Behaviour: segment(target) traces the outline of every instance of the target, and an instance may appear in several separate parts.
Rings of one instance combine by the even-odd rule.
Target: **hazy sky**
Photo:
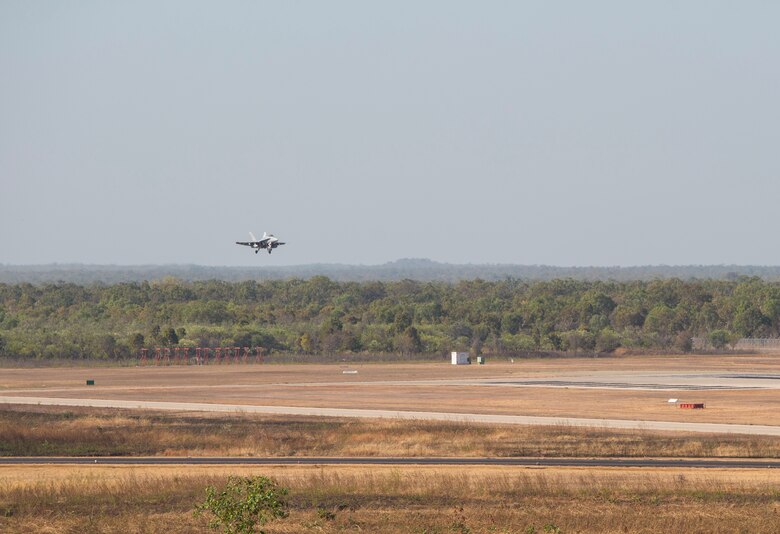
[[[281,265],[325,262],[374,264],[411,256],[448,262],[586,265],[688,264],[780,264],[777,236],[780,186],[780,3],[771,1],[534,2],[196,1],[0,1],[0,263],[194,263],[210,265]],[[234,245],[250,232],[271,231],[289,243],[271,256]]]

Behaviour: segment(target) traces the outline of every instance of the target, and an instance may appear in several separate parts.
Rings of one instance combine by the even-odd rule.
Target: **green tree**
[[[739,306],[735,314],[733,324],[735,331],[745,337],[754,337],[759,333],[762,326],[768,325],[769,321],[763,315],[759,309],[750,304],[745,303]]]
[[[504,333],[513,334],[517,334],[523,324],[523,318],[521,314],[514,312],[508,312],[503,315],[501,322],[501,331]]]
[[[613,314],[613,323],[615,327],[621,329],[632,326],[637,327],[642,327],[644,323],[646,314],[639,306],[633,305],[625,305],[621,304],[616,307]]]
[[[679,350],[685,353],[691,352],[693,345],[693,341],[690,332],[686,331],[681,331],[676,335],[674,342],[674,347]]]
[[[618,348],[621,344],[620,336],[615,331],[610,328],[605,328],[599,332],[596,338],[595,348],[599,352],[612,352]]]
[[[396,342],[396,348],[404,354],[414,354],[422,352],[422,343],[420,339],[419,334],[416,328],[410,325],[404,332],[397,337]]]
[[[396,333],[404,333],[407,329],[411,327],[413,319],[412,314],[407,310],[401,310],[396,313],[394,320],[393,327]]]
[[[648,314],[643,325],[645,332],[657,334],[663,339],[668,340],[675,332],[675,320],[676,316],[673,309],[664,304],[660,304],[653,307]]]
[[[161,330],[160,326],[155,324],[150,330],[150,336],[154,342],[160,342],[162,341]]]
[[[324,323],[323,328],[325,333],[331,334],[337,332],[343,331],[344,322],[343,324],[344,311],[340,309],[336,309],[331,312],[327,319]]]
[[[313,349],[313,345],[312,340],[308,333],[303,333],[299,339],[299,345],[303,353],[307,354],[311,353]]]
[[[179,337],[176,331],[172,326],[166,329],[163,339],[167,344],[174,345],[178,344],[179,340]]]
[[[145,339],[142,333],[136,333],[131,336],[130,342],[130,346],[136,351],[144,347]]]
[[[560,335],[554,332],[547,335],[547,345],[549,345],[552,350],[558,351],[563,350],[564,345],[564,341]]]
[[[615,309],[616,305],[612,298],[602,292],[592,291],[584,295],[579,305],[580,313],[580,323],[584,325],[588,324],[592,316],[607,316]]]
[[[595,338],[593,334],[583,329],[567,332],[566,339],[568,343],[568,349],[575,352],[575,353],[580,350],[584,350],[589,351],[595,349]]]
[[[100,353],[99,356],[101,358],[112,358],[116,356],[117,348],[117,344],[116,340],[114,336],[109,334],[100,336],[98,343],[98,349]]]
[[[206,487],[206,498],[203,503],[196,505],[195,516],[205,513],[212,514],[213,518],[208,525],[214,529],[222,528],[225,534],[250,534],[270,520],[287,516],[286,488],[281,487],[272,479],[263,476],[245,477],[230,476],[225,486],[219,491],[213,486]],[[265,532],[260,528],[259,533]]]
[[[728,331],[720,329],[722,330],[716,330],[709,333],[708,338],[709,343],[715,348],[718,349],[724,348],[729,342],[731,338],[731,335]]]

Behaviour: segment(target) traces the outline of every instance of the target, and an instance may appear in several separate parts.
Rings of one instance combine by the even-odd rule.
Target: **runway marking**
[[[509,415],[410,411],[277,406],[266,406],[227,404],[128,400],[82,399],[0,396],[0,403],[34,405],[92,407],[134,409],[209,412],[252,413],[310,416],[423,420],[523,425],[590,427],[612,429],[674,431],[780,436],[780,426],[733,424],[604,419]]]
[[[545,380],[519,381],[512,381],[490,382],[482,385],[510,386],[519,387],[546,387],[596,389],[616,389],[639,390],[667,390],[671,391],[680,390],[700,391],[709,390],[756,390],[765,388],[754,386],[703,385],[677,384],[660,384],[608,382],[578,381],[556,380]]]

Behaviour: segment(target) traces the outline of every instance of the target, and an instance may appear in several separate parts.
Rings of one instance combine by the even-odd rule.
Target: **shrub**
[[[203,503],[196,505],[195,516],[207,512],[215,516],[208,524],[213,530],[222,527],[225,534],[250,534],[255,532],[255,528],[261,526],[270,520],[287,516],[287,503],[285,499],[287,489],[279,486],[274,480],[263,476],[247,477],[230,476],[224,488],[219,493],[213,485],[206,488],[206,499]]]

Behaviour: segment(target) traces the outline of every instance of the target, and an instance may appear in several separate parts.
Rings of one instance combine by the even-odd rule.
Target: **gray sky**
[[[767,1],[539,2],[285,2],[106,1],[40,2],[1,0],[0,5],[0,263],[195,263],[209,265],[277,265],[328,262],[374,264],[412,256],[448,262],[578,265],[699,264],[780,264],[780,249],[775,242],[780,184],[780,3]],[[269,257],[232,244],[252,232],[271,231],[289,243]]]

